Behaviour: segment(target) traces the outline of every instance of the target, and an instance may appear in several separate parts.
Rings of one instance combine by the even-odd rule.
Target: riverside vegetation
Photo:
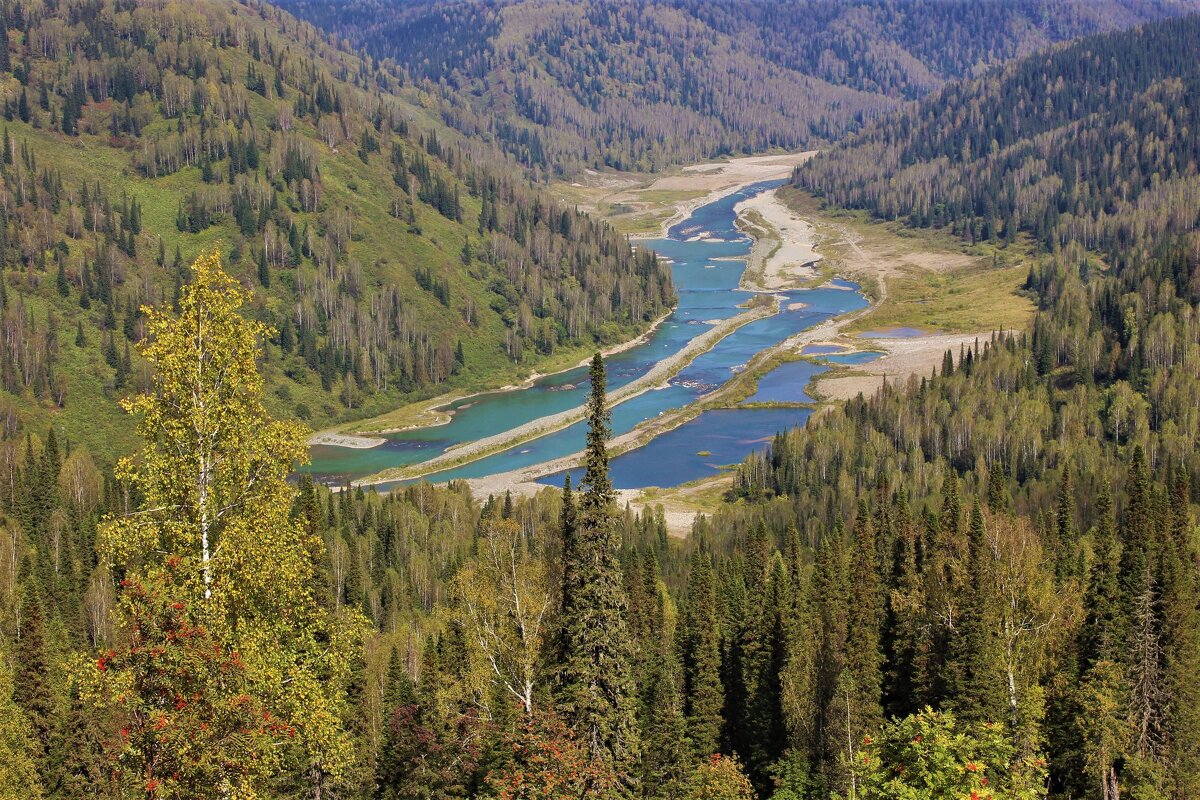
[[[1200,796],[1200,571],[1195,501],[1200,495],[1200,233],[1174,197],[1196,173],[1200,151],[1186,104],[1150,103],[1161,91],[1186,100],[1198,60],[1192,18],[1084,40],[943,90],[894,121],[899,142],[933,109],[964,109],[953,152],[929,148],[888,161],[876,127],[797,171],[831,202],[843,202],[1004,248],[1011,238],[1034,254],[1022,289],[1037,307],[1032,323],[949,353],[934,373],[827,409],[738,466],[729,490],[683,539],[669,538],[661,511],[619,509],[608,474],[604,360],[591,363],[585,477],[578,488],[474,499],[463,484],[333,492],[287,474],[306,457],[305,430],[278,391],[287,308],[305,306],[287,280],[323,270],[302,248],[296,266],[257,270],[260,234],[239,234],[235,216],[190,233],[190,192],[203,192],[203,164],[152,177],[135,165],[156,148],[123,149],[140,106],[166,141],[215,124],[214,109],[168,118],[155,91],[73,101],[53,87],[142,80],[156,57],[211,78],[187,103],[215,103],[243,73],[265,75],[270,96],[279,59],[294,127],[312,126],[322,81],[344,107],[387,95],[379,72],[267,6],[70,3],[6,3],[10,164],[5,164],[5,425],[0,467],[0,798],[665,798],[751,800],[1014,798],[1180,800]],[[991,174],[1015,217],[964,201],[972,180],[938,181],[874,208],[876,172],[929,158],[929,173]],[[318,150],[325,190],[366,209],[381,185],[398,194],[389,157]],[[609,263],[668,301],[653,260],[568,212],[578,238],[524,227],[536,242],[617,242]],[[459,231],[455,259],[469,232],[417,197],[418,243]],[[308,212],[285,180],[278,207],[337,238],[326,210]],[[1104,91],[1131,91],[1129,103],[1089,105],[1100,85],[1081,64],[1102,65]],[[407,293],[447,309],[409,263]],[[102,181],[128,164],[128,207]],[[1003,89],[1021,112],[974,113]],[[243,236],[238,260],[199,247]],[[1025,196],[1031,157],[1052,183]],[[998,148],[980,165],[964,143],[996,140]],[[313,370],[308,392],[335,405],[336,395]],[[74,169],[87,176],[87,204],[67,190]],[[602,316],[572,345],[574,351],[604,336]],[[225,192],[233,162],[209,157]],[[1056,133],[1086,120],[1094,141]],[[155,259],[150,230],[163,237],[164,265]],[[80,236],[56,233],[78,213]],[[415,121],[403,152],[420,152]],[[484,146],[463,141],[460,165]],[[477,335],[469,347],[504,347]]]

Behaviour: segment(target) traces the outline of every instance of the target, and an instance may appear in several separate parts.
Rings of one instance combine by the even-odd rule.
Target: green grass
[[[1023,327],[1033,315],[1033,303],[1018,290],[1027,275],[1028,242],[1019,242],[1003,247],[985,243],[971,248],[945,230],[908,228],[899,223],[872,221],[865,212],[822,208],[819,202],[807,193],[788,187],[778,193],[785,202],[815,225],[820,241],[817,249],[826,257],[821,266],[824,274],[840,274],[861,282],[866,293],[877,301],[882,294],[877,281],[886,280],[886,298],[846,328],[848,334],[893,327],[912,327],[933,332],[966,333]]]
[[[1023,327],[1031,317],[1034,307],[1030,300],[1016,291],[1029,271],[1023,264],[1008,267],[972,269],[966,268],[943,274],[927,272],[889,278],[887,301],[877,309],[849,326],[848,333],[897,327],[912,327],[933,332],[966,333],[998,329],[1011,329]]]

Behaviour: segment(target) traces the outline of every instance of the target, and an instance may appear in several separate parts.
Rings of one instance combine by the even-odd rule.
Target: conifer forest
[[[839,0],[0,0],[0,800],[1194,800],[1200,797],[1200,2],[1193,0]]]

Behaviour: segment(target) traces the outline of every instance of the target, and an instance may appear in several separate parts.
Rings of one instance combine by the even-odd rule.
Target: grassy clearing
[[[850,334],[881,328],[912,327],[932,332],[967,333],[1024,326],[1033,314],[1033,303],[1018,291],[1027,273],[1028,246],[1023,242],[1004,247],[986,244],[967,247],[961,240],[942,230],[910,229],[898,223],[871,221],[865,212],[823,209],[814,197],[791,187],[779,190],[779,197],[816,226],[820,240],[819,249],[824,256],[823,269],[860,281],[865,292],[878,304],[846,328]]]
[[[887,299],[877,310],[852,324],[846,332],[855,333],[871,329],[899,327],[912,327],[933,332],[974,332],[1004,328],[1022,328],[1033,313],[1033,303],[1016,291],[1027,274],[1027,267],[1019,264],[1007,267],[986,267],[980,270],[962,269],[943,274],[925,272],[889,277]]]

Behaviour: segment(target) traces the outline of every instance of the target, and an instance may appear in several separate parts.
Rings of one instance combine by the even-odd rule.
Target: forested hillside
[[[649,169],[731,153],[751,153],[774,147],[794,149],[825,143],[953,79],[974,76],[991,66],[1060,41],[1195,9],[1195,2],[1028,0],[1017,2],[895,2],[891,0],[812,0],[784,4],[751,0],[716,3],[667,0],[645,3],[570,3],[541,0],[436,3],[395,0],[283,0],[286,7],[377,55],[394,61],[408,80],[440,97],[442,118],[462,132],[490,137],[529,166],[556,174],[573,174],[585,168]]]
[[[268,5],[214,2],[171,3],[80,2],[8,2],[0,6],[0,92],[3,109],[0,248],[4,334],[0,398],[7,435],[54,420],[59,430],[110,455],[131,429],[116,410],[115,397],[146,386],[148,373],[132,347],[145,333],[141,306],[169,304],[187,280],[186,266],[202,246],[223,242],[230,269],[254,291],[253,314],[276,330],[263,358],[274,411],[319,423],[383,410],[448,387],[508,382],[523,367],[632,335],[673,301],[669,272],[605,226],[553,202],[501,159],[472,156],[453,138],[413,123],[413,111],[389,94],[394,79],[346,52],[326,45],[314,29]]]
[[[915,226],[947,227],[970,241],[986,239],[1008,240],[1026,231],[1049,247],[1075,241],[1089,248],[1126,248],[1148,236],[1194,229],[1200,220],[1200,134],[1200,17],[1191,16],[1092,38],[1017,63],[979,80],[952,85],[897,118],[876,125],[796,170],[795,182],[836,205],[866,209],[886,219],[903,219]]]
[[[345,361],[320,388],[327,352],[352,338],[333,310],[357,303],[374,315],[392,275],[425,335],[444,334],[425,306],[460,325],[467,298],[505,273],[482,252],[485,240],[526,269],[550,252],[582,299],[580,344],[620,323],[621,280],[669,291],[658,267],[602,228],[545,203],[521,181],[471,165],[480,144],[453,145],[370,104],[388,97],[364,66],[285,17],[230,3],[177,5],[8,3],[7,144],[3,151],[5,382],[0,492],[0,797],[81,799],[660,800],[1190,800],[1200,793],[1200,232],[1172,198],[1195,175],[1190,90],[1193,20],[1161,22],[1136,33],[1096,37],[944,91],[948,138],[973,152],[1009,120],[1054,134],[1039,180],[1079,187],[1073,218],[1128,220],[1119,227],[1065,225],[1066,208],[1049,236],[1020,243],[1031,264],[1024,288],[1039,310],[1028,331],[997,331],[945,357],[934,373],[824,411],[737,468],[728,496],[683,539],[669,538],[662,512],[621,510],[609,477],[605,363],[597,355],[590,372],[584,481],[531,497],[472,498],[463,484],[335,492],[288,476],[307,451],[296,405],[366,391]],[[465,360],[507,341],[484,324],[463,334]],[[1028,76],[1012,110],[986,99],[1015,74]],[[995,160],[997,186],[1025,180],[1029,161]],[[130,88],[164,73],[180,78],[174,96]],[[1173,88],[1181,99],[1152,115],[1136,98]],[[1073,124],[1106,147],[1083,151],[1056,132]],[[903,157],[934,172],[950,158],[933,147]],[[374,254],[394,235],[428,261]],[[358,221],[393,203],[400,219],[366,230]],[[312,138],[338,119],[360,122],[330,144]],[[897,119],[894,141],[905,141],[926,107]],[[223,260],[205,246],[224,239],[241,255]],[[815,176],[845,162],[848,147],[812,169]],[[957,231],[979,238],[983,223],[962,216]],[[337,210],[363,214],[339,234]],[[1126,131],[1119,150],[1108,147],[1109,127]],[[226,103],[245,98],[248,119]]]

